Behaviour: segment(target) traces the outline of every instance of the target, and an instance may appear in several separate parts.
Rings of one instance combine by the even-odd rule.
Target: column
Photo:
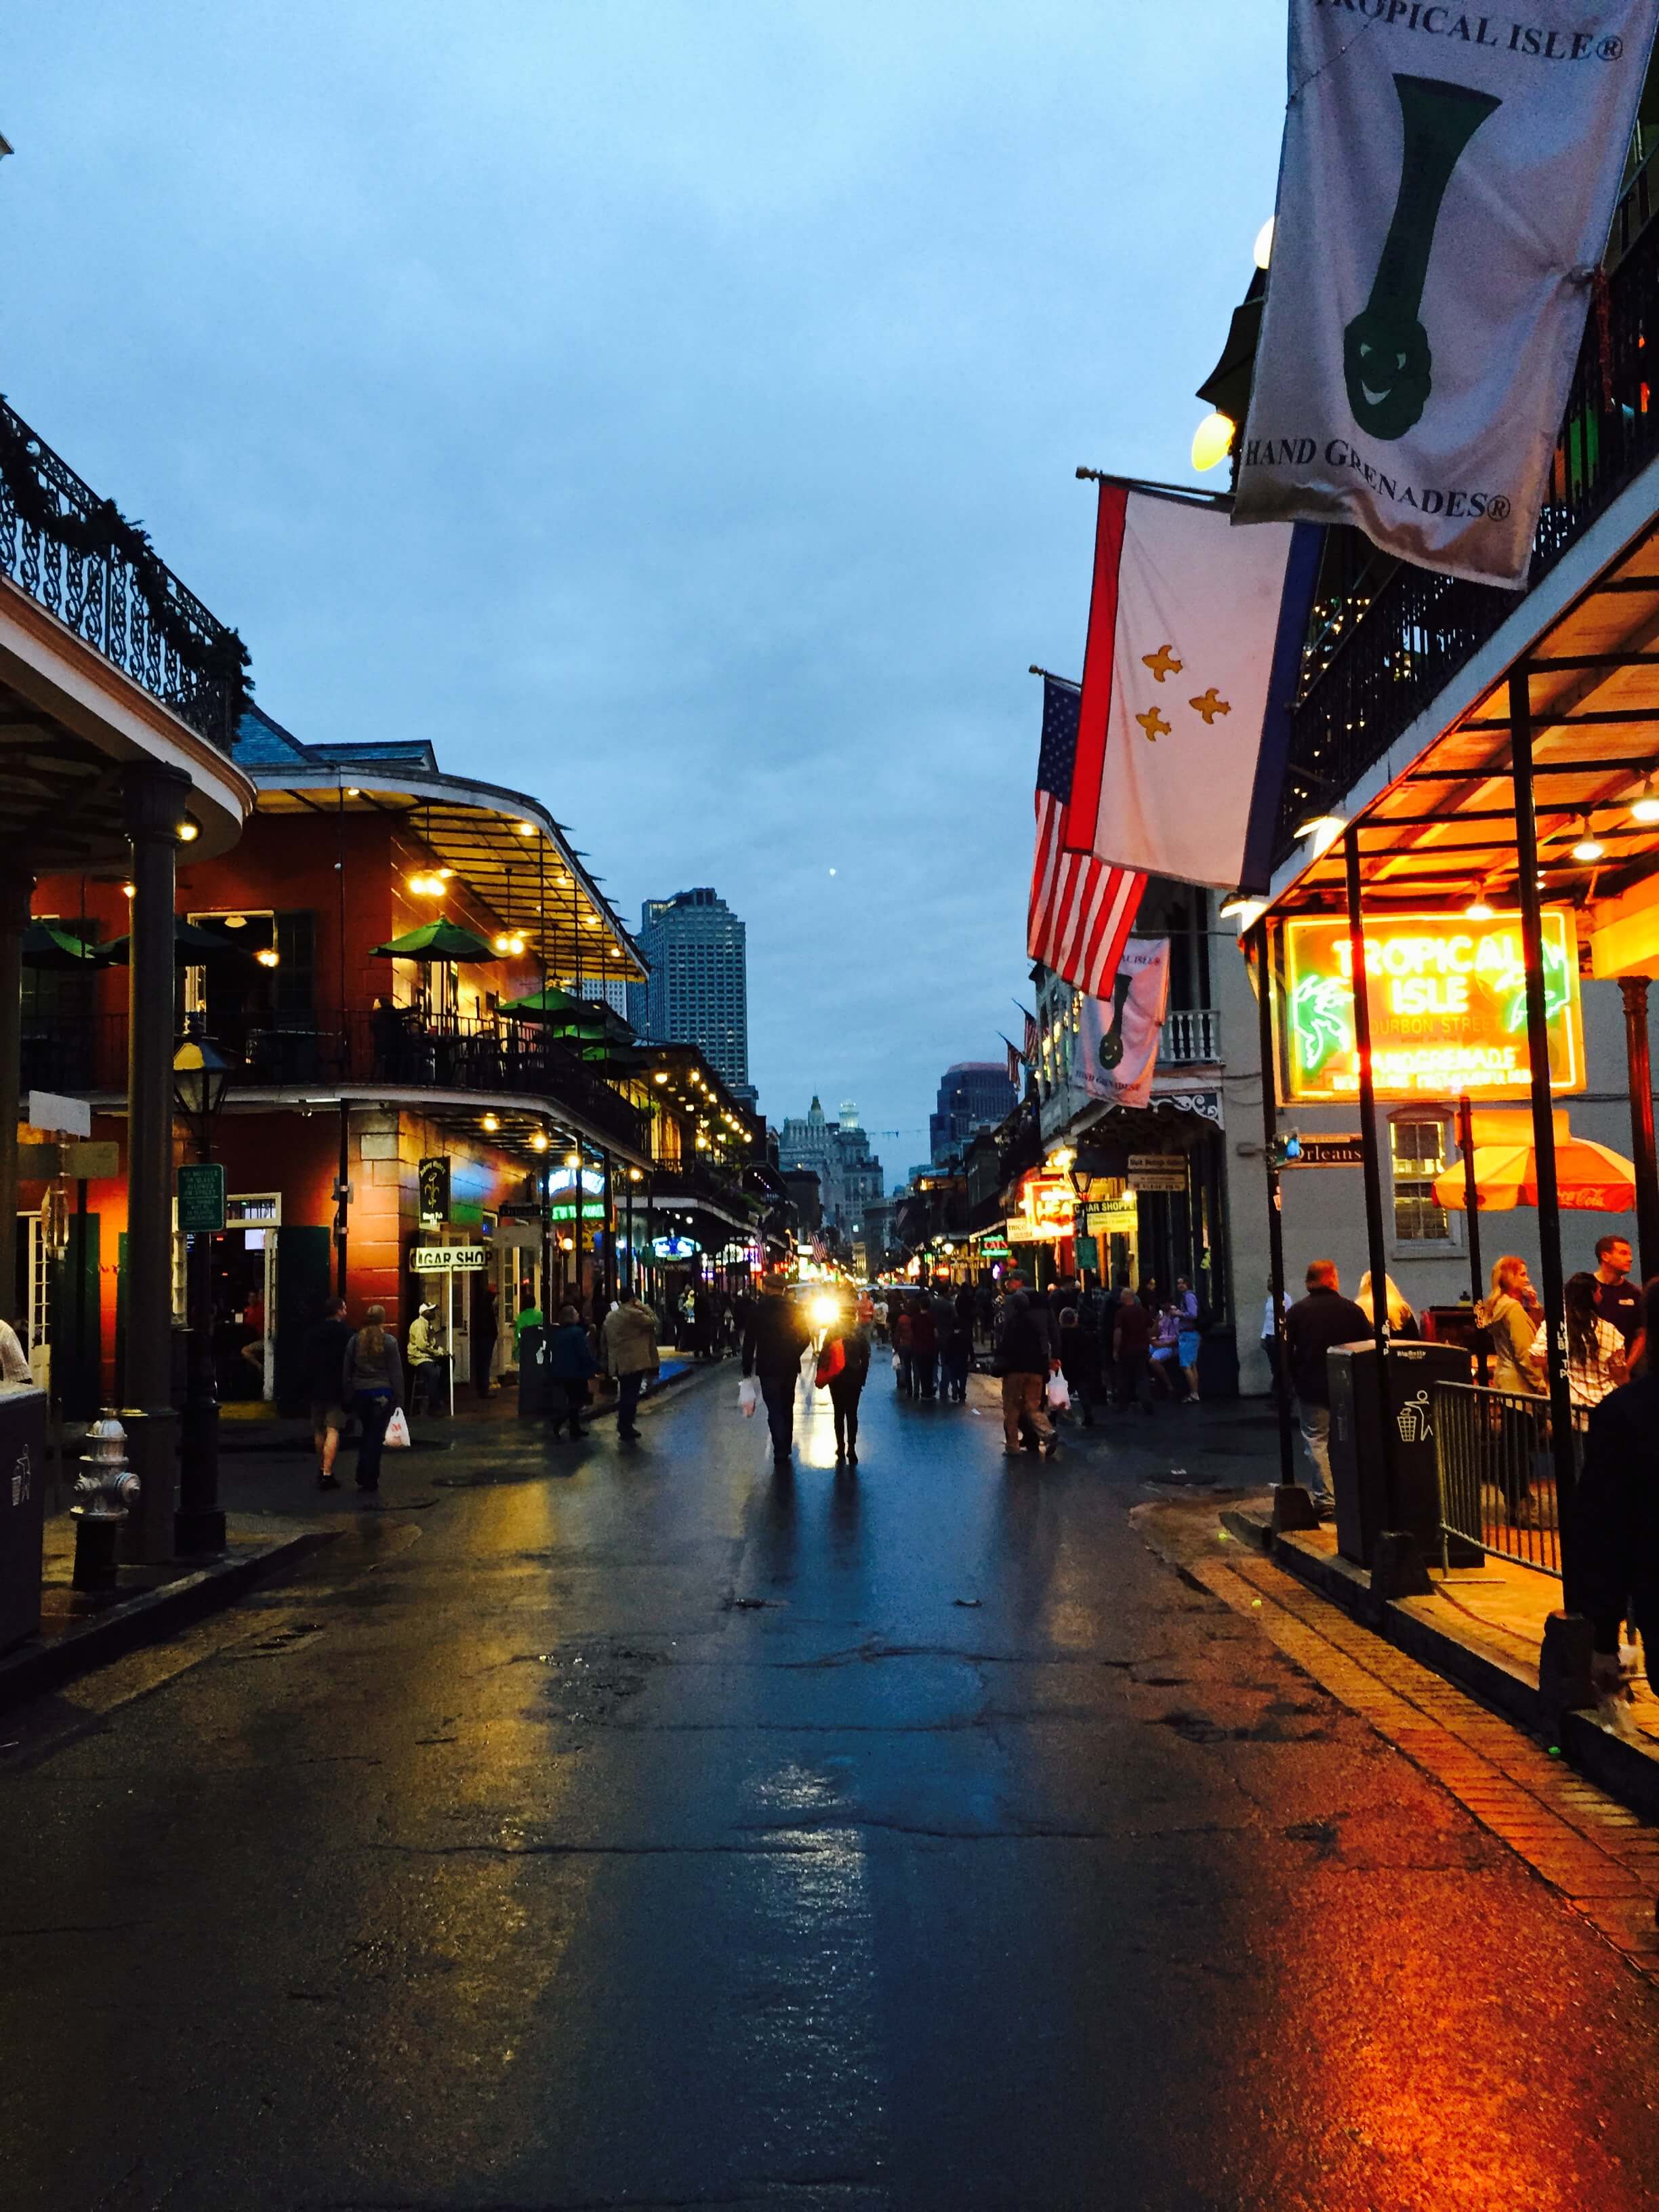
[[[1620,979],[1626,1019],[1632,1154],[1635,1173],[1639,1279],[1644,1284],[1659,1270],[1659,1170],[1656,1167],[1656,1141],[1649,1018],[1649,977],[1633,976]]]
[[[27,925],[35,877],[26,872],[0,876],[0,1315],[16,1322],[20,1316],[13,1311],[15,1297],[18,1178],[17,1131],[22,1109],[21,1089],[21,936]]]
[[[141,1503],[125,1531],[126,1556],[149,1562],[172,1557],[176,1485],[177,1418],[172,1403],[173,1073],[175,1028],[174,915],[177,835],[191,789],[184,772],[150,762],[130,764],[123,776],[124,811],[131,854],[132,901],[129,971],[128,1194],[125,1370],[131,1462],[142,1483]]]

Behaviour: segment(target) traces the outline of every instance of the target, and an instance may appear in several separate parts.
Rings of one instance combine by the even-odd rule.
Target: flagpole
[[[1177,485],[1080,466],[1075,469],[1076,479],[1116,486],[1150,495],[1171,498],[1191,504],[1228,509],[1233,505],[1233,495],[1210,492],[1196,487]]]

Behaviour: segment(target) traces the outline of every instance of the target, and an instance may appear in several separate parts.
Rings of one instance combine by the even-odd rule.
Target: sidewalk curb
[[[1473,1648],[1440,1627],[1426,1612],[1434,1599],[1387,1600],[1379,1606],[1371,1597],[1367,1577],[1352,1564],[1311,1553],[1292,1536],[1274,1535],[1255,1522],[1246,1534],[1247,1514],[1223,1514],[1229,1532],[1254,1546],[1284,1570],[1390,1644],[1541,1741],[1549,1733],[1539,1689],[1524,1670]],[[1559,1731],[1562,1753],[1571,1766],[1643,1820],[1659,1824],[1659,1755],[1605,1728],[1587,1711],[1568,1712]]]
[[[0,1658],[0,1711],[26,1703],[232,1606],[257,1585],[332,1540],[342,1530],[309,1528],[203,1568],[121,1603],[46,1644],[35,1639]]]

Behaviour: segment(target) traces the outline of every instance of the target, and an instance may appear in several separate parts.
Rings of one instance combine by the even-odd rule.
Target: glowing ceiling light
[[[535,835],[535,824],[526,821],[520,821],[516,826],[518,834],[523,836],[531,836]]]
[[[499,1119],[494,1113],[486,1113],[482,1118],[481,1126],[486,1133],[494,1133],[499,1131],[501,1126]]]
[[[1606,847],[1595,835],[1589,817],[1587,814],[1581,817],[1581,836],[1571,849],[1571,857],[1576,860],[1587,864],[1597,861],[1605,855]]]
[[[276,949],[269,947],[259,950],[255,955],[256,962],[266,969],[275,969],[280,963],[280,957]]]
[[[1653,778],[1650,775],[1644,779],[1640,790],[1632,803],[1630,809],[1632,818],[1639,823],[1652,824],[1659,822],[1659,793],[1655,792]]]
[[[1464,911],[1464,918],[1474,921],[1488,921],[1494,918],[1495,910],[1483,896],[1476,899]]]
[[[1297,837],[1309,840],[1312,845],[1315,858],[1322,857],[1344,832],[1346,823],[1343,818],[1328,815],[1322,815],[1309,819],[1296,832]]]
[[[122,884],[122,894],[127,900],[131,900],[136,896],[136,886],[131,882],[126,882]]]
[[[532,1149],[538,1152],[544,1152],[549,1149],[550,1140],[545,1132],[538,1130],[532,1134],[530,1140]]]
[[[1200,471],[1206,471],[1217,466],[1226,459],[1231,449],[1237,428],[1232,419],[1223,413],[1213,410],[1201,420],[1194,433],[1190,455],[1192,467]]]
[[[352,787],[345,788],[344,796],[349,799],[353,799],[362,795],[360,787]]]
[[[654,1073],[653,1080],[658,1085],[664,1085],[667,1084],[669,1080],[667,1071],[659,1069]]]
[[[187,817],[179,823],[177,833],[179,842],[185,843],[195,842],[199,836],[199,825],[193,820]]]
[[[565,1154],[564,1164],[567,1168],[579,1170],[581,1164],[581,1156],[579,1150],[572,1150]]]
[[[234,914],[223,916],[223,924],[226,928],[234,930],[246,927],[246,916],[240,914]]]

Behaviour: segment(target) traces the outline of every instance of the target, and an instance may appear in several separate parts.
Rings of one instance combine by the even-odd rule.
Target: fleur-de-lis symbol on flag
[[[1212,684],[1203,695],[1193,697],[1188,703],[1202,716],[1206,726],[1212,726],[1217,715],[1225,715],[1231,713],[1231,703],[1219,696],[1215,686]]]
[[[1181,659],[1174,656],[1170,645],[1166,642],[1160,647],[1156,653],[1142,656],[1143,664],[1151,670],[1156,681],[1162,684],[1169,674],[1181,672],[1184,665]]]
[[[1135,716],[1149,742],[1156,742],[1158,736],[1170,734],[1171,726],[1157,708],[1153,708]]]

